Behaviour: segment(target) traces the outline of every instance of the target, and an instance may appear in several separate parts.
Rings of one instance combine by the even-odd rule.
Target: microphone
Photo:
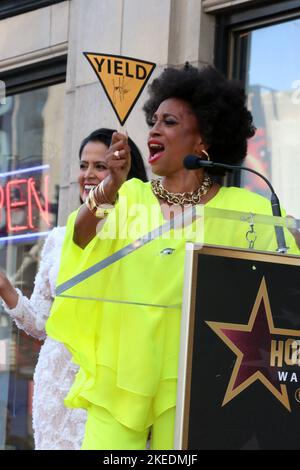
[[[271,193],[271,204],[272,212],[273,216],[277,216],[282,217],[280,205],[279,200],[275,192],[273,187],[267,178],[257,171],[247,167],[242,166],[232,165],[215,162],[208,160],[204,160],[199,157],[195,155],[187,155],[184,159],[183,163],[185,168],[188,169],[193,170],[201,168],[221,168],[229,170],[245,170],[251,172],[255,174],[263,179],[270,189]],[[278,246],[277,251],[280,253],[286,253],[288,249],[286,245],[283,227],[275,226],[275,230],[277,243]]]

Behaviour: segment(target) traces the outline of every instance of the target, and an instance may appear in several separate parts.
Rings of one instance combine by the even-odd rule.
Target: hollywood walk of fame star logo
[[[253,383],[258,380],[278,399],[287,410],[291,411],[286,385],[280,383],[278,379],[276,367],[270,367],[270,356],[272,335],[286,336],[291,337],[300,337],[300,331],[274,327],[273,319],[265,279],[263,276],[260,286],[249,320],[248,325],[206,321],[209,326],[226,344],[237,356],[235,364],[226,392],[222,405],[222,407]]]

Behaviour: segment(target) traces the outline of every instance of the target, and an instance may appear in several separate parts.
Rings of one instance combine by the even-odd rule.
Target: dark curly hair
[[[255,132],[255,128],[252,122],[252,116],[245,106],[246,98],[245,91],[239,82],[227,79],[212,66],[208,66],[198,69],[187,63],[182,69],[166,68],[163,72],[148,88],[150,96],[143,108],[145,112],[147,123],[151,125],[153,115],[159,106],[161,102],[169,98],[178,98],[187,102],[198,120],[199,131],[204,141],[208,146],[208,150],[211,160],[221,163],[238,164],[242,162],[246,155],[247,149],[247,139],[253,136]],[[208,171],[215,174],[224,174],[223,170],[213,168]]]

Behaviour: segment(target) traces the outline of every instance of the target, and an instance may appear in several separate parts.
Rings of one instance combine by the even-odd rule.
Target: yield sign
[[[155,63],[140,60],[133,58],[121,56],[106,54],[87,52],[83,53],[92,66],[116,114],[121,125],[124,124],[149,79],[155,67]]]

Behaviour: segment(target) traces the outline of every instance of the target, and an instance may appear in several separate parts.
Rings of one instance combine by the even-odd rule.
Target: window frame
[[[0,74],[0,79],[4,81],[6,86],[6,95],[8,96],[39,89],[44,87],[66,82],[67,60],[67,55],[62,55],[51,59],[44,60],[20,67],[15,67]],[[8,363],[8,368],[6,373],[8,377],[6,385],[7,389],[4,401],[3,408],[10,406],[11,408],[25,410],[16,414],[18,422],[22,425],[29,422],[31,415],[28,408],[29,402],[31,405],[32,378],[30,372],[25,375],[27,393],[25,394],[18,381],[20,366],[20,361],[13,364]],[[24,255],[30,253],[30,248],[36,240],[32,243],[32,238],[22,240],[23,250],[18,247],[19,242],[16,240],[1,240],[3,250],[10,249],[9,258],[5,252],[2,259],[9,267],[9,262],[16,274],[22,265],[20,258],[24,259]],[[31,354],[38,354],[34,344],[26,335],[19,341],[18,333],[9,326],[4,338],[8,341],[9,348],[16,348],[20,350],[31,368],[36,366]],[[21,445],[21,449],[26,449],[31,447],[31,431],[28,425],[23,433],[26,438],[26,443]],[[6,422],[7,418],[4,414],[4,419],[0,422],[1,430],[4,429],[4,445],[7,444],[9,435],[6,431]],[[52,222],[57,226],[58,204],[56,197],[52,204],[51,211],[56,211],[56,219]],[[32,289],[31,283],[37,274],[30,275],[28,273],[29,289]],[[24,279],[27,275],[25,271]],[[20,396],[22,399],[19,404]],[[25,408],[16,408],[19,406]]]
[[[5,83],[6,93],[7,96],[28,91],[39,88],[56,84],[61,83],[66,81],[67,55],[63,55],[61,56],[34,63],[21,67],[8,70],[0,73],[0,79]]]
[[[252,30],[261,28],[266,26],[279,24],[290,20],[294,18],[300,18],[300,0],[285,0],[287,1],[268,2],[260,6],[248,6],[248,9],[241,8],[231,9],[226,13],[222,12],[216,16],[216,35],[214,57],[215,55],[215,66],[225,75],[229,78],[238,79],[245,87],[246,81],[246,73],[248,46],[247,41],[247,36],[242,36],[241,33],[245,33]],[[241,187],[241,171],[236,171],[226,176],[226,184]]]
[[[23,1],[17,0],[0,0],[0,20],[11,17],[31,11],[56,4],[66,0],[21,0]]]
[[[0,74],[0,80],[5,82],[6,96],[9,96],[38,89],[44,87],[66,82],[67,66],[67,55],[62,55],[57,57],[34,63],[21,67],[11,69]],[[57,203],[56,222],[57,225],[58,209],[58,205]]]

